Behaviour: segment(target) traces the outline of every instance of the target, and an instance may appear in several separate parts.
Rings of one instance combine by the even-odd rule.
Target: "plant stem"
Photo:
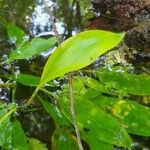
[[[76,116],[74,108],[74,102],[73,89],[72,80],[72,76],[70,72],[68,75],[69,89],[70,104],[70,108],[72,119],[76,134],[78,142],[79,150],[83,150],[82,142],[81,141],[80,133],[78,128],[77,119],[76,121]]]
[[[16,85],[15,83],[0,83],[0,87],[12,87]]]
[[[44,93],[49,95],[55,98],[57,97],[51,92],[44,88],[40,88],[40,90],[44,92]]]
[[[57,96],[51,92],[44,88],[40,88],[40,90],[44,92],[44,93],[49,95],[49,96],[53,97],[54,101],[55,104],[59,103],[57,101]]]
[[[7,118],[9,116],[15,111],[16,111],[16,107],[15,107],[12,109],[5,115],[0,119],[0,124],[2,124]]]
[[[26,107],[30,106],[32,103],[35,97],[40,89],[40,87],[37,87],[32,95],[29,99],[27,103],[26,102]]]

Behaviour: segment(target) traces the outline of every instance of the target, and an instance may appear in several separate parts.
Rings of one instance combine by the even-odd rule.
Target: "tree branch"
[[[74,108],[74,101],[73,90],[72,79],[72,75],[70,72],[68,75],[69,89],[70,104],[70,108],[72,119],[74,126],[77,138],[78,142],[79,150],[83,150],[82,141],[81,143],[80,133],[78,128],[77,119],[76,121],[76,116]]]

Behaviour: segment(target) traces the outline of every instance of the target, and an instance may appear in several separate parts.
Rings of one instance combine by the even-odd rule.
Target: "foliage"
[[[32,57],[36,55],[41,53],[41,52],[45,51],[54,46],[56,42],[56,38],[54,37],[47,39],[35,38],[30,41],[28,40],[23,41],[17,48],[18,49],[16,49],[9,55],[9,59],[5,61],[7,62],[18,59],[27,59]]]
[[[150,82],[149,77],[150,76],[146,75],[129,74],[122,70],[116,69],[118,70],[110,71],[106,70],[108,69],[99,69],[101,70],[97,71],[98,79],[99,77],[100,81],[104,83],[106,87],[108,84],[111,85],[114,89],[116,91],[121,91],[121,90],[129,94],[136,95],[141,95],[145,96],[150,94]]]
[[[149,131],[150,125],[150,120],[149,122],[150,115],[150,111],[148,107],[144,106],[130,100],[127,100],[127,101],[116,98],[113,98],[105,96],[99,95],[101,96],[96,97],[93,99],[91,99],[96,105],[101,107],[104,111],[111,112],[111,116],[112,115],[117,118],[120,122],[122,122],[129,133],[131,133],[143,136],[150,136],[150,129]],[[140,113],[141,115],[138,114]]]
[[[7,27],[7,36],[8,34],[10,41],[11,39],[11,42],[17,45],[18,45],[22,42],[25,35],[25,33],[22,29],[18,27],[13,24],[8,24]]]
[[[32,138],[30,138],[28,139],[29,143],[29,149],[32,150],[36,150],[38,147],[38,150],[48,150],[43,143],[42,144],[39,140]]]
[[[150,108],[133,101],[131,96],[146,96],[150,95],[150,87],[149,89],[150,77],[147,75],[139,75],[125,71],[114,68],[111,71],[106,68],[102,68],[97,70],[93,71],[93,75],[95,78],[83,75],[75,75],[73,78],[73,90],[75,102],[75,109],[77,121],[82,139],[91,150],[95,150],[99,149],[104,150],[113,150],[114,145],[127,148],[131,148],[132,141],[129,134],[130,133],[142,136],[150,136],[150,124],[149,120],[150,116]],[[64,75],[66,73],[80,69],[89,65],[97,59],[100,56],[118,44],[124,36],[124,33],[114,33],[106,31],[96,30],[88,30],[80,33],[68,39],[58,46],[46,62],[41,78],[32,75],[20,73],[17,76],[13,75],[9,75],[8,78],[26,86],[34,86],[38,89],[33,94],[30,100],[33,100],[39,90],[43,91],[47,95],[43,95],[40,91],[37,97],[42,107],[53,119],[56,127],[52,137],[52,147],[57,150],[78,149],[77,140],[74,134],[74,127],[70,112],[70,105],[68,95],[68,84],[64,82],[60,89],[54,92],[48,89],[46,85],[52,85],[53,83],[49,81]],[[18,119],[14,112],[24,111],[28,109],[23,106],[18,106],[12,102],[9,104],[5,104],[1,103],[0,108],[0,146],[4,149],[33,150],[38,148],[40,150],[47,150],[46,146],[36,139],[27,137],[24,132]],[[39,55],[43,51],[47,50],[55,45],[56,41],[54,37],[47,39],[35,38],[30,41],[23,41],[24,33],[20,28],[13,25],[7,27],[9,37],[16,44],[16,48],[9,56],[9,61],[4,62],[10,62],[15,60],[31,58],[35,55]],[[54,102],[47,100],[48,96],[52,96],[55,100]],[[18,50],[21,52],[18,55]]]
[[[21,149],[26,150],[28,149],[27,139],[24,133],[22,128],[21,127],[20,122],[16,120],[15,121],[11,121],[10,119],[10,115],[9,111],[10,113],[12,110],[12,114],[16,109],[13,108],[15,108],[14,104],[4,105],[6,104],[1,104],[0,111],[0,120],[4,119],[3,120],[3,123],[1,120],[0,127],[0,140],[1,138],[0,142],[0,146],[6,149],[19,149],[17,150]],[[5,117],[6,115],[7,117],[7,118]],[[21,146],[24,145],[23,147]],[[9,110],[10,108],[10,111]]]
[[[89,30],[91,31],[86,31],[82,32],[77,35],[70,38],[63,42],[53,53],[49,58],[44,68],[40,83],[42,85],[51,80],[57,77],[64,75],[64,74],[72,71],[77,70],[89,65],[96,60],[97,56],[98,57],[118,44],[124,36],[124,33],[116,34],[111,32],[96,30]],[[95,36],[90,36],[93,35]]]
[[[27,74],[25,74],[21,73],[17,75],[13,75],[9,77],[11,78],[15,81],[21,84],[28,86],[37,86],[40,82],[40,77],[35,76]]]
[[[58,128],[56,129],[55,129],[52,139],[53,149],[57,150],[64,149],[77,150],[78,148],[76,137],[72,134],[67,132],[68,131],[64,130]]]

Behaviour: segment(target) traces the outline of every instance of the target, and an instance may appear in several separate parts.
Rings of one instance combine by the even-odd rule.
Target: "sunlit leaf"
[[[131,141],[129,136],[124,128],[117,120],[112,117],[108,115],[98,107],[95,105],[90,101],[89,100],[79,96],[75,96],[75,108],[76,116],[79,128],[82,132],[81,133],[81,137],[83,133],[84,134],[87,136],[95,138],[95,140],[101,141],[119,146],[130,147]],[[65,96],[61,95],[60,98],[59,102],[64,113],[71,122],[72,120],[72,119],[70,115],[70,104],[68,98]]]
[[[108,86],[109,83],[110,88],[112,88],[116,90],[114,91],[119,91],[124,92],[129,94],[138,95],[150,95],[150,76],[146,75],[138,74],[140,75],[134,74],[130,74],[119,71],[111,71],[104,69],[99,69],[101,70],[97,72],[97,74],[101,82],[107,86]]]
[[[25,36],[25,32],[20,28],[17,26],[13,24],[8,24],[7,27],[7,33],[9,37],[9,38],[12,42],[13,43],[18,45],[19,44],[23,41],[23,37]]]
[[[52,37],[48,39],[36,38],[35,38],[30,41],[26,41],[19,45],[18,48],[13,51],[12,52],[9,56],[9,58],[11,61],[17,59],[27,59],[33,57],[35,55],[37,55],[44,51],[45,51],[51,48],[55,45],[56,41],[56,38],[54,37]]]
[[[150,136],[150,108],[147,107],[132,101],[126,101],[113,98],[104,96],[98,96],[92,100],[96,105],[101,107],[103,109],[107,111],[111,112],[111,114],[121,120],[119,121],[122,122],[129,133],[135,134],[143,136]]]
[[[76,138],[72,133],[68,133],[67,130],[62,130],[58,128],[56,128],[53,135],[52,140],[52,144],[53,150],[77,150],[78,148],[78,144]]]
[[[38,150],[36,149],[41,150],[48,150],[44,144],[38,140],[33,138],[30,138],[28,139],[29,143],[29,150]]]
[[[84,67],[92,63],[98,57],[118,44],[124,36],[126,34],[122,33],[118,33],[118,34],[106,31],[96,30],[88,30],[90,31],[85,31],[78,34],[77,35],[70,38],[63,42],[52,54],[49,58],[44,68],[44,70],[41,79],[40,85],[42,85],[51,80],[64,74]]]

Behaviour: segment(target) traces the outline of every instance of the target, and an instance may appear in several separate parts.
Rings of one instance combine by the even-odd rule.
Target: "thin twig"
[[[40,87],[37,87],[32,95],[29,99],[26,104],[26,107],[30,106],[32,103],[35,97],[40,89]]]
[[[83,150],[83,148],[81,140],[80,133],[78,128],[78,124],[77,124],[75,112],[74,107],[74,101],[73,90],[72,81],[72,77],[71,73],[68,73],[68,77],[69,89],[69,94],[70,104],[70,108],[72,119],[76,134],[79,148],[79,150]],[[45,0],[43,0],[45,6],[48,14],[50,15],[50,19],[52,26],[54,32],[56,37],[57,37],[58,43],[59,46],[61,43],[61,41],[58,33],[57,28],[54,21],[54,17],[53,13],[48,6]]]
[[[81,143],[80,133],[78,128],[77,119],[76,121],[76,116],[74,108],[74,102],[73,89],[72,80],[72,76],[70,72],[68,75],[69,86],[69,90],[70,102],[70,108],[72,119],[75,129],[78,142],[79,150],[83,150],[82,141]]]
[[[0,87],[5,87],[5,88],[9,87],[13,87],[17,85],[14,83],[0,83]]]
[[[53,4],[51,7],[48,6],[46,1],[44,0],[43,1],[43,2],[45,6],[46,10],[50,17],[51,25],[52,23],[52,28],[54,32],[57,39],[57,42],[59,46],[61,43],[60,37],[58,33],[57,28],[55,24],[54,17],[54,12],[50,10],[52,9],[49,8],[52,8]]]
[[[143,71],[144,71],[149,75],[150,75],[150,71],[144,67],[143,66],[141,67]]]

